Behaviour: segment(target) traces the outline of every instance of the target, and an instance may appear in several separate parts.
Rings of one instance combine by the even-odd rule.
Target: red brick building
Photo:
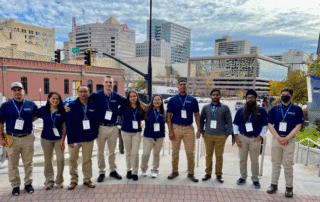
[[[99,67],[95,67],[87,68],[83,65],[62,64],[58,65],[52,62],[47,62],[37,61],[6,58],[0,58],[0,93],[1,93],[8,98],[12,97],[10,86],[14,82],[21,82],[24,86],[26,91],[25,98],[31,100],[40,100],[40,95],[42,100],[46,100],[48,92],[53,91],[60,93],[63,99],[69,96],[76,95],[76,89],[80,84],[88,86],[91,92],[95,92],[103,87],[103,80],[104,76],[109,75],[113,77],[115,82],[115,90],[122,95],[124,95],[124,69]]]

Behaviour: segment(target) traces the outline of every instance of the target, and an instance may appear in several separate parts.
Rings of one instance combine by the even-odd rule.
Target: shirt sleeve
[[[261,125],[263,126],[267,126],[268,125],[267,118],[268,120],[268,115],[265,109],[263,109],[262,112],[262,118]]]
[[[274,113],[275,107],[272,107],[269,112],[267,120],[267,123],[274,124]]]
[[[240,133],[239,130],[239,126],[234,124],[233,125],[233,134],[239,134]]]
[[[199,105],[197,100],[195,99],[194,98],[193,112],[195,113],[199,113]]]
[[[33,112],[32,116],[35,117],[37,117],[38,111],[39,110],[37,106],[34,102],[32,102],[33,104]]]
[[[5,103],[3,103],[0,109],[0,123],[5,123],[7,119],[7,117]]]
[[[260,136],[264,137],[266,133],[268,130],[268,126],[263,126],[261,131],[259,135]]]
[[[228,135],[232,134],[233,129],[232,128],[232,119],[230,110],[228,106],[225,108],[227,108],[226,111],[225,116],[227,131],[226,130],[227,134]]]
[[[302,107],[298,107],[296,118],[296,125],[301,124],[305,123],[304,122],[303,117],[303,112],[301,108]]]
[[[167,113],[173,113],[173,98],[171,98],[168,102],[167,109]]]
[[[42,111],[40,107],[37,111],[36,116],[38,118],[42,118]]]
[[[203,107],[201,112],[200,121],[200,127],[202,134],[204,131],[204,126],[206,122],[206,107]]]
[[[67,136],[68,144],[74,144],[74,137],[72,127],[73,129],[72,120],[72,114],[71,116],[72,111],[71,111],[67,113],[66,114],[66,128]],[[72,108],[72,106],[69,107]]]
[[[240,114],[241,109],[241,107],[236,113],[233,124],[237,125],[238,126],[239,126],[241,122],[240,121],[241,117],[240,116],[241,112]]]
[[[120,101],[120,105],[123,106],[125,105],[127,101],[125,97],[120,95],[120,99],[119,97]]]

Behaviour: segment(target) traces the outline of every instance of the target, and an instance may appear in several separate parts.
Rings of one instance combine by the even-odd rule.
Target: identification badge
[[[246,130],[248,132],[252,132],[253,131],[253,127],[251,122],[245,124]]]
[[[106,111],[105,118],[107,120],[111,120],[112,116],[112,111]]]
[[[182,118],[186,119],[187,117],[187,115],[186,110],[182,109],[184,110],[181,110],[181,118]]]
[[[56,137],[60,137],[60,135],[57,128],[55,126],[53,129],[53,132]]]
[[[215,120],[211,120],[210,125],[211,130],[212,129],[216,129],[217,125],[217,121]]]
[[[286,132],[287,128],[287,123],[285,122],[280,122],[279,129],[279,131],[284,132]]]
[[[23,130],[24,122],[25,121],[21,119],[17,119],[15,123],[15,125],[14,129],[19,130]]]
[[[133,130],[134,129],[138,129],[138,121],[132,121]]]
[[[160,130],[160,123],[154,123],[154,132],[159,132]]]
[[[89,120],[83,120],[83,129],[86,130],[90,129],[90,124]]]

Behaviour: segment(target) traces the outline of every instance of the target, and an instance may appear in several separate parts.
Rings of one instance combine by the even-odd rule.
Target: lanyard
[[[281,109],[283,120],[284,122],[285,120],[285,118],[292,104],[291,103],[287,110],[284,116],[283,111],[283,109],[281,105]]]
[[[55,127],[55,125],[56,115],[58,110],[56,110],[54,114],[55,115],[53,119],[53,115],[51,111],[50,110],[51,118],[53,123],[53,127]]]
[[[16,105],[14,100],[12,98],[12,101],[18,113],[19,117],[20,120],[20,115],[22,111],[25,100],[26,99],[23,99],[23,103],[20,110],[18,110],[18,107]]]
[[[87,108],[87,103],[84,108],[82,104],[82,106],[84,114],[84,119],[87,119],[87,114],[86,116]]]
[[[113,92],[112,91],[109,97],[109,100],[108,98],[106,94],[105,93],[106,99],[106,101],[108,105],[108,110],[110,110],[109,104],[111,101],[110,102],[112,95]]]
[[[156,123],[158,122],[158,118],[160,115],[160,111],[161,111],[160,109],[158,114],[155,113],[157,113],[155,109],[156,108],[153,108],[156,119]]]
[[[213,104],[211,104],[211,109],[213,116],[212,120],[213,118],[213,121],[216,113],[216,112],[221,105],[220,102],[216,107],[214,111],[213,108]]]
[[[183,106],[183,110],[185,106],[185,104],[188,96],[187,94],[184,102],[183,102],[181,97],[179,93],[179,98]]]
[[[137,109],[136,107],[135,112],[131,109],[132,113],[134,117],[134,120],[136,120]]]
[[[252,115],[252,113],[247,121],[247,123],[249,123],[251,119]]]

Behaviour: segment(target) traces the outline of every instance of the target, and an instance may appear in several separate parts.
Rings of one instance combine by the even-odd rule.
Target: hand
[[[65,150],[65,145],[63,140],[61,140],[59,145],[62,152],[63,151]]]
[[[201,136],[201,132],[199,131],[198,132],[197,130],[196,137],[198,140]]]
[[[254,137],[254,142],[260,142],[262,140],[262,136],[257,136],[259,137]]]
[[[74,148],[74,144],[69,144],[67,145],[71,148]]]
[[[279,144],[284,146],[288,144],[288,141],[286,140],[287,139],[279,136],[278,140]]]
[[[0,140],[0,145],[4,147],[7,147],[8,145],[7,140],[3,137],[1,135]]]
[[[174,140],[174,135],[173,131],[171,132],[169,132],[169,138],[170,140]]]
[[[239,148],[243,147],[242,146],[242,141],[238,138],[236,138],[236,143]]]
[[[72,111],[71,110],[71,108],[67,106],[70,104],[66,103],[64,107],[65,107],[65,111],[68,112]]]

